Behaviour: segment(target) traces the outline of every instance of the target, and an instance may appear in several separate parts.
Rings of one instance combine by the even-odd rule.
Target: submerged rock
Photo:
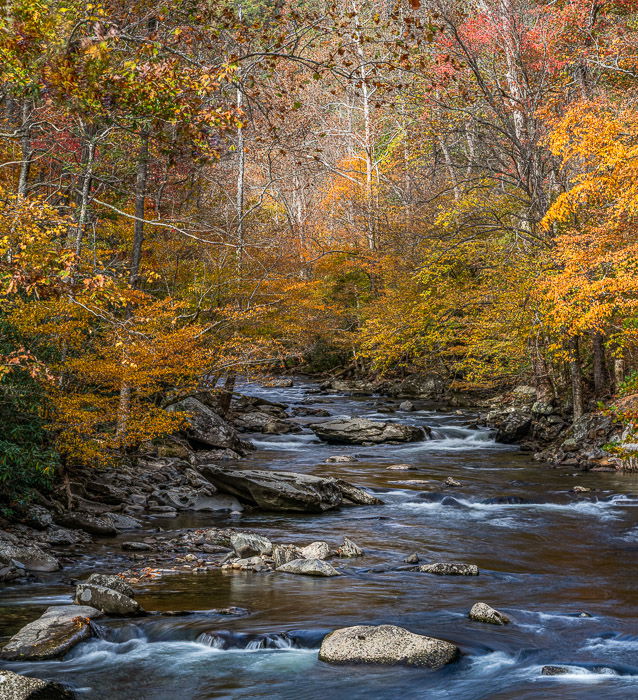
[[[339,444],[377,444],[387,442],[407,442],[423,440],[429,433],[429,429],[415,426],[371,420],[363,418],[355,418],[351,419],[338,419],[317,424],[310,426],[317,436],[327,442]]]
[[[101,616],[102,612],[95,608],[87,606],[68,605],[49,607],[40,618],[28,624],[16,633],[3,648],[0,656],[5,659],[14,660],[44,660],[58,657],[63,655],[80,642],[92,636],[92,629],[90,625],[90,620]]]
[[[457,659],[459,655],[458,647],[449,642],[413,633],[403,628],[391,625],[357,626],[335,630],[324,638],[319,653],[319,659],[326,662],[337,663],[404,664],[438,669]]]
[[[243,502],[269,510],[288,512],[321,512],[339,507],[343,501],[342,490],[335,479],[291,472],[228,468],[215,465],[202,465],[201,473],[221,491],[234,495]]]
[[[419,571],[439,575],[475,576],[479,575],[479,570],[477,566],[472,564],[452,563],[435,563],[433,564],[423,565],[419,567]]]
[[[279,572],[313,576],[324,577],[329,577],[341,575],[331,564],[320,559],[297,559],[284,564],[276,569]]]
[[[511,621],[507,616],[483,602],[477,602],[472,607],[469,613],[469,618],[476,621],[490,624],[501,625],[507,624]]]
[[[552,665],[547,665],[542,667],[541,673],[542,675],[549,676],[562,675],[572,673],[574,670],[568,667]]]
[[[74,693],[62,685],[58,683],[20,675],[7,670],[0,670],[0,697],[3,700],[72,700],[76,697]]]

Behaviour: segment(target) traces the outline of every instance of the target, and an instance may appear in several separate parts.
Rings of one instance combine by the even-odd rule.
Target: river
[[[264,534],[275,541],[306,544],[321,539],[338,546],[345,534],[366,550],[365,558],[335,561],[343,576],[321,579],[277,573],[221,572],[165,576],[140,588],[137,598],[148,611],[197,610],[187,617],[160,615],[141,619],[100,621],[100,637],[81,644],[60,661],[3,664],[17,672],[72,683],[80,698],[100,700],[159,700],[221,698],[284,698],[289,700],[450,698],[456,700],[638,698],[638,570],[638,476],[609,473],[578,473],[544,467],[513,447],[496,444],[486,431],[471,427],[472,412],[442,411],[419,401],[415,412],[379,413],[377,408],[397,404],[385,398],[316,394],[314,384],[301,381],[291,388],[242,387],[245,392],[293,405],[307,401],[334,414],[394,420],[432,427],[433,439],[418,443],[369,447],[336,447],[319,442],[309,430],[294,435],[252,436],[258,449],[242,465],[338,476],[373,491],[386,503],[382,506],[354,507],[318,515],[243,514],[239,515],[182,514],[178,519],[153,519],[147,526],[167,528],[231,526]],[[317,661],[318,646],[325,631],[354,624],[398,624],[412,631],[453,641],[462,649],[462,660],[436,672],[404,667],[334,666]],[[98,542],[61,572],[43,576],[39,583],[4,588],[0,605],[0,633],[4,640],[51,605],[72,602],[69,578],[123,569],[114,540]],[[415,551],[423,563],[442,561],[478,564],[479,577],[444,577],[409,571],[402,560]],[[511,617],[512,623],[501,628],[468,620],[467,612],[475,601],[486,602]],[[544,664],[573,665],[571,674],[551,677],[540,675]],[[324,459],[335,454],[358,455],[356,463],[327,464]],[[229,616],[206,611],[232,606],[248,609],[244,615]],[[390,471],[385,467],[397,463],[414,465],[415,471]],[[578,483],[593,490],[579,497],[569,490]],[[443,487],[444,478],[459,479],[461,488]]]

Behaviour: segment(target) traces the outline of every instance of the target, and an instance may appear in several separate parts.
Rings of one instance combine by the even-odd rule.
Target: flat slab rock
[[[72,700],[76,697],[74,693],[58,683],[20,675],[6,670],[0,670],[0,697],[3,700]]]
[[[275,571],[286,573],[322,577],[340,576],[339,572],[328,562],[318,559],[296,559],[279,566]]]
[[[58,560],[53,556],[36,545],[28,546],[15,545],[7,542],[0,542],[0,565],[13,565],[27,570],[43,572],[51,572],[61,568]]]
[[[199,467],[203,476],[216,486],[219,491],[233,495],[245,503],[267,510],[285,512],[313,512],[318,513],[337,508],[344,502],[344,498],[353,503],[366,504],[381,503],[378,499],[355,486],[340,480],[292,472],[232,468],[209,464]]]
[[[413,633],[406,629],[391,625],[355,626],[336,630],[324,637],[319,654],[319,659],[326,662],[342,664],[355,663],[363,664],[408,665],[438,669],[456,660],[459,655],[459,648],[450,642]]]
[[[362,418],[344,419],[339,419],[311,425],[311,429],[320,439],[333,444],[377,444],[387,442],[409,442],[423,440],[429,433],[429,429],[415,426],[373,420]]]
[[[28,624],[16,633],[3,648],[0,654],[2,658],[12,660],[44,660],[58,657],[63,655],[80,642],[85,640],[92,636],[92,630],[90,626],[90,620],[102,616],[102,612],[90,606],[67,605],[69,606],[52,606],[47,609],[40,618]]]

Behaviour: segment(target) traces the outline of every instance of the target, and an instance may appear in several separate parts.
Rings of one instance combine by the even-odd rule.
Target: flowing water
[[[379,414],[378,408],[393,403],[385,399],[312,394],[312,384],[302,383],[290,389],[243,388],[248,392],[292,404],[308,401],[337,415],[395,420],[433,427],[433,439],[418,443],[369,447],[334,447],[319,442],[309,430],[290,436],[254,436],[258,450],[241,464],[337,476],[374,491],[386,505],[348,508],[319,515],[246,514],[230,516],[195,514],[151,523],[166,528],[232,526],[264,534],[279,542],[308,543],[321,538],[337,546],[347,534],[367,551],[364,558],[336,562],[344,576],[320,579],[276,573],[220,572],[167,576],[148,584],[138,597],[145,609],[159,611],[192,610],[189,616],[164,615],[100,623],[97,637],[80,645],[60,661],[4,664],[15,671],[71,683],[82,698],[117,700],[233,698],[340,699],[450,698],[456,700],[546,698],[638,698],[638,581],[636,565],[638,550],[638,483],[635,476],[550,470],[511,447],[495,444],[486,431],[466,427],[473,419],[469,413],[442,412],[422,403],[414,413]],[[460,661],[436,672],[404,667],[334,666],[317,661],[318,647],[326,631],[354,624],[398,624],[412,631],[454,641],[464,653]],[[72,587],[53,574],[39,583],[2,591],[0,633],[7,637],[50,605],[71,601]],[[441,577],[408,570],[402,559],[416,551],[423,562],[448,561],[478,564],[479,577]],[[120,569],[110,541],[95,544],[91,552],[62,572],[67,577]],[[469,621],[467,611],[477,601],[487,602],[508,615],[513,623],[500,627]],[[569,664],[574,672],[554,678],[540,675],[544,664]],[[358,455],[358,462],[327,465],[323,460],[334,454]],[[209,611],[230,606],[245,608],[244,614],[229,616]],[[577,483],[594,489],[580,498],[569,491]],[[398,463],[414,465],[414,471],[387,471],[386,466]],[[462,488],[444,488],[442,482],[449,475],[462,482]]]

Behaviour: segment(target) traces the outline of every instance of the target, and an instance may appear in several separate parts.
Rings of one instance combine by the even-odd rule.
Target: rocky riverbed
[[[50,685],[51,697],[122,698],[305,697],[373,697],[544,698],[557,693],[566,698],[630,697],[638,688],[635,579],[627,574],[627,564],[638,543],[636,476],[543,467],[512,445],[495,443],[494,432],[478,427],[479,411],[450,408],[411,397],[354,396],[300,381],[289,387],[241,386],[228,420],[221,419],[212,395],[196,395],[180,407],[196,415],[191,430],[180,438],[149,446],[136,464],[71,484],[74,502],[68,510],[61,495],[25,511],[21,523],[5,523],[0,538],[0,575],[4,577],[0,630],[6,644],[0,679],[18,697],[28,697],[34,682],[19,680],[25,674],[68,686]]]

